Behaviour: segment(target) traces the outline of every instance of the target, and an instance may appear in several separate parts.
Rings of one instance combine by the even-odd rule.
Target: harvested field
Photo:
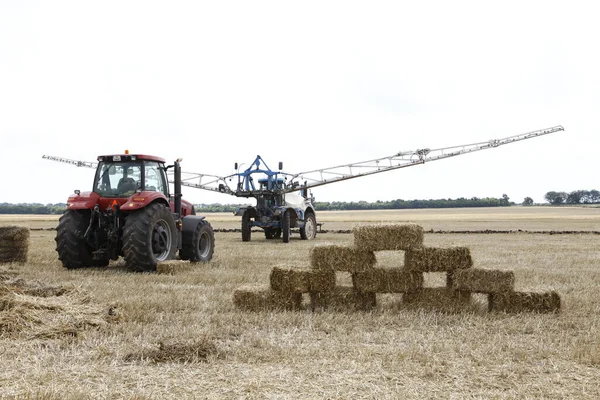
[[[271,270],[280,265],[310,265],[309,252],[317,244],[354,246],[353,234],[319,234],[314,241],[301,241],[296,233],[288,244],[266,240],[263,235],[254,235],[251,242],[242,243],[239,233],[217,233],[215,257],[210,263],[157,273],[133,273],[119,261],[106,267],[66,271],[56,257],[54,231],[31,231],[28,262],[1,265],[0,284],[22,280],[21,292],[10,296],[33,298],[56,310],[36,309],[53,313],[52,321],[74,322],[76,334],[37,335],[39,327],[0,336],[1,355],[0,398],[99,398],[216,398],[220,399],[305,398],[377,398],[386,399],[491,398],[588,399],[600,397],[600,257],[597,234],[556,235],[515,233],[509,235],[424,233],[423,246],[439,248],[468,247],[474,262],[472,269],[514,271],[514,292],[541,293],[556,291],[561,300],[560,312],[487,312],[487,295],[474,294],[468,308],[455,312],[444,312],[413,303],[404,304],[404,294],[379,294],[369,310],[360,312],[343,306],[353,295],[336,288],[328,307],[317,307],[313,313],[309,294],[295,298],[302,310],[240,310],[234,303],[235,290],[249,284],[251,293],[269,290]],[[426,230],[600,230],[600,209],[588,208],[514,207],[505,209],[407,210],[392,212],[321,213],[318,220],[330,229],[352,229],[356,224],[419,223]],[[0,224],[51,228],[57,221],[33,217],[1,219]],[[208,214],[207,218],[215,228],[239,227],[239,218]],[[348,287],[352,284],[350,272],[337,272],[337,287]],[[391,258],[380,257],[376,268],[398,267]],[[444,275],[435,284],[446,285]],[[104,316],[119,318],[115,324]],[[28,290],[48,297],[34,296]]]

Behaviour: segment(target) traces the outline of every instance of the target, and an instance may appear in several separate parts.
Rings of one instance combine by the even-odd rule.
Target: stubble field
[[[350,229],[358,224],[415,222],[427,230],[467,230],[582,231],[577,234],[520,233],[490,234],[425,233],[425,246],[469,246],[476,268],[514,270],[517,291],[557,291],[563,301],[560,314],[519,314],[487,313],[485,298],[476,296],[471,307],[453,313],[403,307],[399,295],[380,295],[374,311],[318,311],[244,312],[236,309],[231,298],[235,289],[246,284],[268,284],[271,269],[280,263],[307,266],[309,250],[318,243],[353,244],[352,234],[320,233],[314,241],[302,241],[296,233],[289,244],[266,240],[261,233],[253,233],[251,242],[243,243],[239,233],[216,232],[215,256],[209,264],[182,267],[169,274],[132,272],[119,260],[108,267],[66,271],[57,259],[53,230],[59,217],[27,216],[0,216],[0,225],[19,225],[32,227],[28,263],[1,265],[7,283],[20,279],[42,287],[63,288],[68,295],[47,296],[25,306],[27,321],[15,320],[15,304],[27,297],[0,298],[0,397],[59,399],[102,398],[164,399],[169,398],[327,398],[331,399],[384,398],[434,399],[441,398],[600,398],[600,236],[590,231],[600,231],[600,208],[514,207],[510,208],[344,212],[321,212],[318,217],[324,229]],[[215,229],[239,228],[239,218],[226,214],[210,214],[206,216]],[[398,266],[403,258],[389,252],[377,253],[379,266]],[[440,286],[446,281],[441,275],[427,274],[426,286]],[[339,272],[339,283],[349,283],[349,277]]]

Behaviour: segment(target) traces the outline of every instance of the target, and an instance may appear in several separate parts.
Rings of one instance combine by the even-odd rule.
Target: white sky
[[[5,166],[1,175],[0,202],[62,203],[74,189],[91,190],[93,171],[41,159],[43,154],[92,161],[100,154],[130,152],[160,155],[168,160],[183,158],[182,170],[219,175],[231,174],[234,162],[250,163],[258,153],[274,168],[282,160],[285,172],[297,172],[391,155],[402,150],[433,148],[490,140],[563,124],[565,131],[481,152],[316,188],[313,192],[318,201],[340,201],[482,197],[499,197],[504,193],[519,203],[526,195],[541,203],[545,192],[599,189],[597,162],[600,101],[600,26],[594,2],[508,1],[497,2],[431,1],[306,1],[302,2],[262,1],[49,1],[45,2],[0,0],[0,156]],[[195,203],[240,203],[245,199],[184,187],[184,197]]]

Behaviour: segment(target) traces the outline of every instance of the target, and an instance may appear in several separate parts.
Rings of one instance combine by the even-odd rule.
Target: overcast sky
[[[159,155],[169,160],[183,157],[182,170],[219,175],[232,174],[234,162],[249,163],[259,154],[273,167],[283,160],[285,172],[297,172],[392,155],[399,151],[442,147],[484,141],[560,125],[565,131],[481,152],[315,188],[313,192],[318,201],[343,201],[507,196],[520,203],[526,195],[541,203],[545,192],[600,189],[598,174],[600,91],[600,26],[594,2],[508,1],[497,2],[431,1],[306,1],[302,2],[264,1],[0,1],[0,156],[5,166],[1,175],[0,202],[62,203],[74,189],[92,190],[93,171],[41,159],[46,154],[93,162],[99,154],[130,152]],[[184,187],[184,197],[195,203],[238,203],[244,199]]]

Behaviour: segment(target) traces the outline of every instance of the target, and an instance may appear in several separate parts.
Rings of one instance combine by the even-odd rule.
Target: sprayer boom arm
[[[239,184],[234,189],[230,188],[227,182],[242,177],[247,178],[252,172],[250,168],[243,173],[238,173],[223,177],[219,176],[195,173],[182,172],[181,185],[190,187],[242,197],[253,197],[257,195],[268,193],[288,193],[341,181],[407,167],[413,166],[477,151],[489,149],[512,143],[545,135],[564,130],[561,125],[549,128],[489,141],[435,149],[428,148],[411,151],[400,152],[390,156],[359,162],[292,174],[281,172],[274,173],[269,170],[275,176],[279,175],[286,180],[286,184],[274,190],[249,190]],[[44,159],[71,164],[79,167],[96,168],[97,162],[80,161],[46,155],[42,155]]]
[[[292,180],[299,180],[307,183],[301,187],[310,188],[336,182],[412,166],[482,150],[494,148],[508,144],[565,130],[561,125],[549,128],[512,136],[500,139],[496,139],[484,142],[434,149],[419,149],[414,151],[400,152],[391,156],[360,162],[341,165],[334,167],[302,172],[291,176]]]

